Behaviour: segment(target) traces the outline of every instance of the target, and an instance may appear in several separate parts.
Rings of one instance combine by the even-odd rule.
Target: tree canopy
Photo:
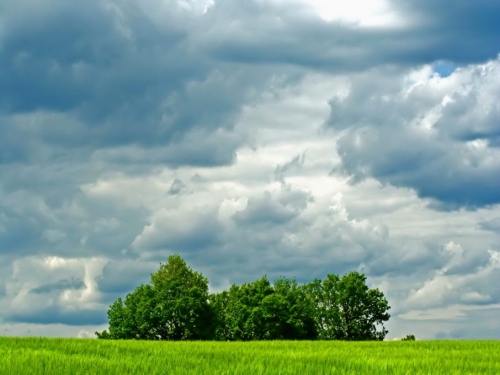
[[[208,281],[201,273],[192,270],[179,255],[169,256],[167,264],[160,264],[159,270],[151,276],[151,284],[141,285],[124,299],[118,298],[108,309],[109,331],[95,332],[99,339],[184,340],[221,340],[228,341],[274,340],[383,340],[388,331],[382,325],[390,318],[388,302],[380,290],[367,288],[365,274],[354,271],[342,276],[328,274],[324,280],[317,279],[301,285],[294,279],[280,277],[271,284],[266,275],[253,282],[240,285],[233,284],[229,289],[218,293],[209,294]]]
[[[192,270],[179,255],[175,254],[169,257],[167,264],[160,264],[159,270],[151,276],[151,284],[141,285],[134,291],[128,294],[124,302],[120,297],[111,305],[108,311],[109,325],[109,332],[96,333],[99,338],[160,340],[184,340],[211,339],[213,335],[210,331],[213,327],[211,309],[208,303],[208,280],[199,273]]]
[[[390,316],[387,312],[390,308],[382,292],[377,289],[369,289],[366,283],[366,276],[356,271],[352,271],[341,278],[336,275],[330,274],[323,280],[316,279],[306,286],[309,295],[314,305],[314,315],[319,339],[347,340],[383,340],[388,331],[384,328],[383,323],[388,320]]]

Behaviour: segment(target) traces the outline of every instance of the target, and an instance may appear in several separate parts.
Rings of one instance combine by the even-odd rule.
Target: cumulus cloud
[[[191,266],[208,277],[213,292],[261,277],[296,276],[300,282],[357,269],[367,273],[370,286],[381,287],[393,308],[389,331],[394,338],[409,334],[408,323],[418,331],[417,338],[492,336],[487,324],[498,311],[499,297],[492,281],[498,279],[499,154],[499,115],[498,2],[493,0],[446,2],[377,0],[356,8],[317,0],[280,1],[88,1],[78,5],[53,0],[28,4],[4,0],[0,5],[0,59],[4,62],[0,78],[0,331],[8,335],[30,334],[88,337],[89,333],[106,328],[106,309],[113,300],[148,282],[150,274],[174,252],[179,252]]]
[[[362,73],[351,78],[348,94],[331,98],[331,115],[327,126],[344,133],[338,141],[338,151],[342,159],[342,171],[352,176],[353,183],[372,177],[395,186],[413,188],[421,198],[431,198],[433,207],[440,209],[478,208],[500,202],[500,180],[496,178],[500,173],[500,152],[497,146],[499,108],[494,98],[498,96],[500,59],[480,65],[473,65],[456,71],[450,76],[443,78],[433,73],[430,66],[425,66],[410,73],[399,74],[390,70]]]
[[[44,324],[60,323],[70,325],[78,325],[101,324],[105,321],[105,316],[94,292],[96,288],[94,279],[102,271],[102,259],[68,259],[57,257],[49,257],[43,258],[32,257],[18,260],[13,263],[12,277],[6,284],[6,294],[7,300],[3,300],[3,319],[12,322],[20,322]]]
[[[144,231],[132,242],[132,247],[146,249],[165,249],[188,250],[194,251],[206,246],[218,244],[220,240],[220,236],[223,229],[218,222],[215,211],[201,207],[194,207],[189,209],[182,209],[176,212],[172,210],[161,210],[156,213],[152,219],[152,223],[144,228]]]

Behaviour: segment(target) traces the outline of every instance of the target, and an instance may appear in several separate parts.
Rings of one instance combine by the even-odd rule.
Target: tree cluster
[[[268,340],[383,340],[388,331],[382,325],[390,318],[388,302],[380,290],[367,288],[365,275],[354,271],[340,277],[331,273],[323,280],[317,279],[305,284],[298,284],[296,280],[281,277],[272,284],[265,276],[253,282],[240,285],[233,284],[227,291],[209,294],[208,281],[201,273],[192,270],[179,255],[169,256],[167,264],[160,264],[159,270],[151,276],[151,283],[140,286],[124,299],[118,298],[108,309],[109,331],[95,332],[99,339],[185,340],[212,340],[235,341]]]

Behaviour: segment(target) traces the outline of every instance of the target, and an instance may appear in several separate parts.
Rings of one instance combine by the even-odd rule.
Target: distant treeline
[[[159,270],[151,276],[150,284],[140,286],[123,299],[119,297],[108,309],[109,331],[95,332],[99,339],[180,340],[219,340],[228,341],[274,340],[383,340],[388,331],[382,325],[391,317],[387,312],[390,308],[383,293],[377,289],[369,289],[366,284],[366,275],[353,271],[341,277],[330,273],[324,280],[317,279],[305,284],[298,284],[295,279],[279,278],[272,285],[265,276],[251,283],[231,286],[229,290],[209,295],[208,280],[200,273],[192,270],[179,255],[169,256],[167,264],[160,264]]]

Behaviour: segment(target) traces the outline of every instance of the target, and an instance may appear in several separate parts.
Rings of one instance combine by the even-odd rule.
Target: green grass
[[[148,375],[163,374],[347,374],[482,374],[500,374],[500,341],[427,341],[405,342],[317,342],[303,341],[299,342],[283,341],[261,342],[161,342],[31,338],[5,338],[0,338],[0,374],[18,375],[61,374],[144,374]]]

